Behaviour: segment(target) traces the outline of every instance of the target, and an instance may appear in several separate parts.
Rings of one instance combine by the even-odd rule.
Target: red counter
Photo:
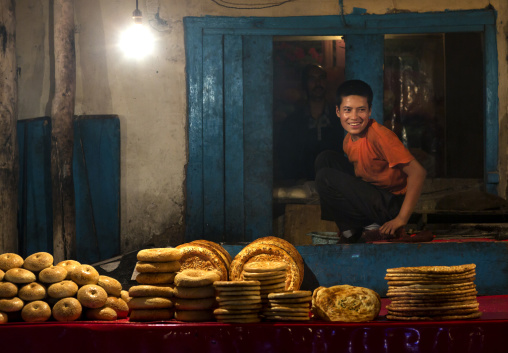
[[[312,321],[305,323],[291,323],[285,322],[252,324],[182,323],[173,321],[153,323],[133,323],[126,320],[113,322],[78,322],[66,323],[50,322],[34,324],[20,323],[8,323],[0,326],[0,351],[8,353],[26,352],[48,353],[71,352],[95,353],[136,352],[240,352],[244,353],[273,352],[303,353],[314,352],[419,352],[432,353],[437,352],[484,353],[508,352],[508,296],[478,297],[480,308],[484,313],[480,319],[471,320],[422,322],[418,321],[388,321],[384,319],[385,309],[377,320],[372,322],[347,324]]]

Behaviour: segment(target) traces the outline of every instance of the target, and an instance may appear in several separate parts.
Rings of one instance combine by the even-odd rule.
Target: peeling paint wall
[[[498,12],[500,167],[501,182],[498,193],[505,198],[507,192],[508,118],[508,3],[504,0],[434,0],[416,2],[412,0],[328,0],[256,1],[257,7],[264,3],[281,3],[280,6],[252,9],[247,8],[252,0],[139,0],[139,6],[156,39],[156,50],[151,56],[141,61],[126,60],[118,46],[119,36],[131,24],[135,1],[115,0],[75,0],[77,77],[76,115],[117,114],[121,122],[121,220],[122,252],[132,251],[147,245],[163,246],[180,244],[183,240],[185,203],[185,170],[187,159],[187,114],[183,19],[187,16],[309,16],[350,14],[354,7],[366,9],[371,14],[479,9],[492,5]],[[51,2],[39,0],[17,0],[16,4],[18,65],[22,69],[19,81],[19,119],[25,119],[49,115],[53,87],[51,30],[52,16]]]

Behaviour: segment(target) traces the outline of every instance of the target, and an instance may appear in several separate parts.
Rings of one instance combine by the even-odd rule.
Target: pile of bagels
[[[129,312],[128,304],[122,297],[126,295],[120,282],[112,277],[99,275],[98,271],[92,266],[73,260],[65,260],[54,265],[54,260],[52,255],[46,252],[37,252],[23,259],[20,255],[13,253],[6,253],[0,254],[0,324],[10,321],[43,322],[53,319],[59,321],[73,321],[81,319],[96,320],[114,320],[127,317]]]

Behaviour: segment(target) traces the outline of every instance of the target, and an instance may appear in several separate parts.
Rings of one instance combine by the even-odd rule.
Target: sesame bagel
[[[216,281],[220,280],[220,275],[213,271],[207,271],[191,269],[187,269],[177,274],[175,278],[175,285],[182,287],[201,287],[211,285]]]
[[[14,284],[10,282],[0,282],[0,298],[11,298],[16,296],[18,292],[18,287]]]
[[[77,294],[77,298],[82,305],[83,306],[89,308],[98,308],[104,306],[107,300],[107,294],[105,290],[101,287],[97,285],[93,284],[85,285],[79,289]]]
[[[33,282],[37,279],[34,273],[26,269],[22,268],[13,268],[5,272],[5,280],[13,283],[20,284],[24,284]]]
[[[65,280],[60,282],[51,284],[47,290],[49,297],[59,299],[67,297],[71,297],[75,296],[78,290],[78,285],[74,282],[69,280]]]
[[[111,277],[103,275],[100,275],[98,279],[97,285],[101,286],[100,287],[104,288],[108,295],[111,296],[120,297],[121,295],[122,287],[121,283],[117,280]]]
[[[89,284],[97,284],[99,278],[99,274],[97,270],[92,266],[85,264],[83,265],[79,265],[74,268],[71,273],[70,279],[79,285],[82,286]]]
[[[38,276],[40,281],[44,283],[50,283],[48,284],[60,282],[66,279],[67,275],[67,271],[66,268],[59,266],[51,266],[40,271]]]
[[[23,307],[24,303],[21,299],[17,297],[12,297],[14,298],[6,299],[0,299],[0,310],[1,312],[5,312],[7,313],[20,311]]]
[[[47,293],[46,287],[41,284],[36,282],[32,282],[23,286],[19,289],[18,296],[21,299],[25,301],[34,301],[46,299]]]
[[[29,256],[24,260],[23,267],[24,268],[34,272],[38,272],[53,265],[53,256],[46,252],[38,252]]]
[[[99,308],[87,309],[85,313],[86,318],[90,320],[112,321],[117,320],[117,313],[113,308],[107,307],[101,307]]]
[[[48,320],[51,316],[51,308],[46,302],[37,300],[39,301],[34,301],[29,303],[22,308],[21,315],[22,319],[26,322],[44,322]]]
[[[67,276],[65,279],[69,280],[71,272],[78,266],[82,264],[81,263],[77,261],[73,260],[64,260],[55,265],[57,266],[64,267],[67,271]]]
[[[0,255],[0,269],[4,271],[8,271],[9,269],[22,267],[24,262],[23,258],[19,255],[14,253],[4,253]]]
[[[128,316],[129,310],[128,304],[122,299],[120,298],[109,296],[104,306],[107,307],[112,308],[117,314],[117,318],[122,319],[120,318],[125,318]]]
[[[67,321],[74,321],[81,317],[82,311],[82,306],[79,301],[75,298],[63,298],[56,303],[53,307],[53,311],[52,313],[55,320],[64,322]]]

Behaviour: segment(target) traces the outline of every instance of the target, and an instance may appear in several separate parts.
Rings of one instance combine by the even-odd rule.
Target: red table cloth
[[[387,300],[383,300],[383,309],[378,320],[365,323],[333,323],[314,320],[302,323],[285,322],[249,324],[196,323],[182,323],[173,321],[152,323],[134,323],[127,320],[111,322],[101,322],[83,321],[67,323],[52,322],[38,323],[27,323],[17,322],[0,325],[0,353],[32,352],[42,353],[79,352],[87,353],[106,352],[110,353],[123,352],[243,352],[286,352],[290,353],[327,352],[433,352],[489,353],[508,352],[508,296],[478,297],[482,318],[473,320],[443,321],[387,321],[384,317]]]

